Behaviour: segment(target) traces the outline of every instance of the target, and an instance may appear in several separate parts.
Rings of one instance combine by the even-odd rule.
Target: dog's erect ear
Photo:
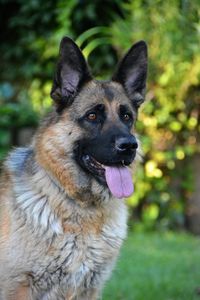
[[[114,81],[116,81],[122,84],[124,88],[132,102],[137,109],[144,100],[145,90],[146,86],[147,70],[147,46],[144,41],[140,41],[132,46],[128,52],[124,57],[120,63],[117,70],[112,79]]]
[[[68,37],[64,37],[61,42],[60,47],[59,59],[56,70],[52,87],[51,94],[52,99],[55,101],[59,108],[65,107],[71,104],[78,91],[83,83],[91,79],[91,76],[89,72],[87,64],[82,53],[76,44]]]

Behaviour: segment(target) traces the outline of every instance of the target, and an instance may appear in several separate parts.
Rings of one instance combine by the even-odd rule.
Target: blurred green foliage
[[[38,114],[44,114],[50,106],[51,102],[49,95],[52,77],[60,40],[64,35],[68,35],[77,40],[89,62],[97,78],[108,78],[118,59],[135,42],[141,39],[147,40],[149,48],[149,73],[146,103],[140,111],[137,129],[141,142],[144,155],[143,161],[135,174],[135,193],[128,201],[134,218],[140,220],[148,228],[183,227],[185,222],[185,212],[187,208],[187,201],[195,187],[191,167],[193,156],[199,153],[200,119],[200,10],[199,0],[175,0],[171,1],[151,0],[131,0],[99,1],[58,0],[52,1],[26,0],[18,0],[14,2],[0,1],[0,18],[4,29],[0,36],[0,49],[2,56],[0,63],[0,129],[0,159],[4,156],[13,140],[10,136],[17,128],[36,125],[38,121]]]

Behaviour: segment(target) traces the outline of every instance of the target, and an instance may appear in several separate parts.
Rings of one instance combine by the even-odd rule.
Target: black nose
[[[136,140],[134,136],[129,136],[127,137],[120,137],[116,139],[115,143],[115,147],[118,152],[123,152],[129,150],[134,150],[138,148],[138,145]]]

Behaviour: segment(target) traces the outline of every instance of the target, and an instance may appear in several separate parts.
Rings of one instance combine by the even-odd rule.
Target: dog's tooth
[[[85,155],[85,159],[88,160],[90,159],[89,155]]]

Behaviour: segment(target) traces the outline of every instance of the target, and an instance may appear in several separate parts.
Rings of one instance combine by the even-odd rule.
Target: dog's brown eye
[[[87,119],[91,121],[95,121],[97,118],[97,117],[96,113],[90,113],[87,115]]]
[[[123,118],[125,121],[129,121],[131,118],[129,114],[125,114],[124,113]]]

